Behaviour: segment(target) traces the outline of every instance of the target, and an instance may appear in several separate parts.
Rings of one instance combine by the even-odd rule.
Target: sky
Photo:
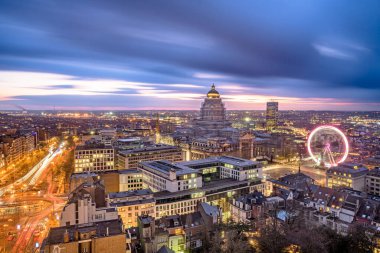
[[[0,110],[15,109],[21,106],[27,109],[98,110],[131,110],[142,109],[197,110],[213,82],[228,109],[255,110],[265,109],[268,100],[279,100],[280,110],[380,110],[380,1],[376,0],[276,0],[236,0],[232,1],[216,0],[151,0],[89,1],[64,0],[26,1],[0,0]]]

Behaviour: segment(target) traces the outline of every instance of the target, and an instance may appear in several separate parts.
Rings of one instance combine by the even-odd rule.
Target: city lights
[[[35,1],[0,1],[0,253],[175,253],[320,252],[326,253],[347,252],[380,253],[380,43],[379,28],[380,6],[378,1],[296,1],[170,1],[59,1],[40,0]]]

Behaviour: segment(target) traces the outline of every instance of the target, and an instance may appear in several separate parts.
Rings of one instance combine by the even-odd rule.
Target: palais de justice
[[[201,159],[213,156],[227,155],[236,156],[248,159],[252,158],[253,154],[253,135],[248,131],[233,128],[231,122],[226,119],[226,109],[221,97],[214,84],[213,84],[205,99],[201,106],[199,118],[195,119],[186,127],[182,127],[178,129],[171,135],[161,136],[160,142],[172,145],[178,145],[183,149],[185,160],[190,160]]]

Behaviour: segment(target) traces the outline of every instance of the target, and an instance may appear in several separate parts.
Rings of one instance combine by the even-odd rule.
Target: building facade
[[[121,170],[130,169],[137,169],[139,162],[148,161],[162,160],[166,160],[172,162],[178,162],[183,160],[182,150],[178,147],[167,145],[152,145],[141,148],[136,148],[128,150],[122,150],[118,151],[117,156],[117,168]]]
[[[79,226],[75,225],[58,227],[51,228],[48,235],[42,243],[40,251],[42,253],[56,253],[60,252],[71,253],[102,253],[106,252],[119,253],[126,253],[126,235],[121,220],[116,219],[116,220],[96,222],[94,223],[89,223]]]
[[[25,156],[33,151],[36,147],[36,136],[31,133],[27,133],[23,134],[7,135],[0,137],[0,151],[4,156],[5,164],[9,164],[17,162],[21,160]]]
[[[106,145],[102,143],[92,143],[76,147],[74,157],[75,155],[75,166],[74,173],[89,172],[97,172],[114,170],[114,149],[110,146]]]
[[[368,172],[368,169],[361,165],[357,164],[344,163],[337,166],[329,168],[326,172],[326,186],[330,188],[348,187],[358,191],[364,191],[366,187],[366,176]]]
[[[105,195],[104,186],[100,184],[100,181],[93,183],[84,183],[78,187],[72,192],[70,193],[68,201],[64,207],[61,213],[60,226],[66,226],[84,224],[89,223],[109,220],[113,220],[118,218],[118,214],[116,208],[109,206],[107,202],[104,201]]]
[[[380,196],[380,168],[378,167],[369,171],[367,175],[366,176],[366,192],[373,195]]]
[[[117,209],[118,213],[122,220],[125,227],[128,228],[137,226],[137,218],[142,215],[149,215],[155,218],[155,200],[153,196],[153,192],[148,189],[144,189],[142,190],[138,190],[125,192],[113,193],[109,193],[107,197],[107,201],[109,202],[111,207],[115,207]]]

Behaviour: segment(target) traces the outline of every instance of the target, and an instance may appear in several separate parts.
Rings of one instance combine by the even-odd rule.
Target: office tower
[[[267,102],[266,119],[266,127],[269,132],[277,127],[278,119],[278,102]]]

